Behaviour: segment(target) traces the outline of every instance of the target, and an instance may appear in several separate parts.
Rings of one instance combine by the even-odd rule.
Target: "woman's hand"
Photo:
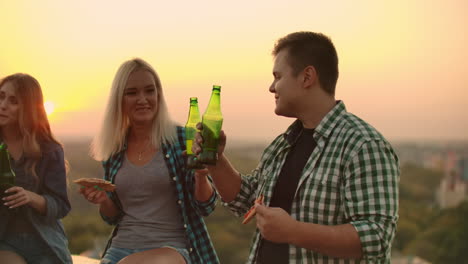
[[[46,209],[47,205],[46,200],[43,196],[27,190],[26,191],[23,187],[15,186],[6,190],[6,193],[11,195],[5,196],[7,197],[2,198],[4,205],[9,207],[11,209],[26,205],[30,206],[44,216],[46,213]]]
[[[93,186],[95,187],[82,187],[79,189],[79,193],[83,195],[85,199],[92,203],[97,204],[101,204],[109,200],[109,199],[105,191],[101,190],[100,190],[98,186]]]
[[[79,193],[83,195],[83,197],[91,203],[99,205],[101,214],[111,218],[116,216],[119,212],[119,210],[111,199],[107,196],[106,191],[103,190],[99,187],[95,185],[96,186],[90,187],[86,187],[82,186],[79,190]]]
[[[3,198],[2,199],[4,203],[4,205],[10,208],[11,209],[22,206],[28,204],[30,204],[38,195],[34,193],[24,189],[23,187],[14,186],[6,190],[7,196]]]

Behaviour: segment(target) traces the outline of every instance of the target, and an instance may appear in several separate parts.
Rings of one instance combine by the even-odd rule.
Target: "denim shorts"
[[[56,256],[40,238],[36,235],[32,233],[17,233],[15,234],[7,235],[4,239],[0,240],[0,250],[9,251],[14,252],[24,258],[28,264],[47,264],[60,263]]]
[[[130,255],[136,253],[148,250],[155,249],[153,248],[134,249],[120,248],[111,246],[106,252],[105,256],[101,260],[100,264],[115,264],[125,257]],[[179,248],[169,246],[165,246],[160,248],[170,248],[175,250],[184,257],[185,260],[187,264],[191,264],[189,253],[189,251],[185,248]]]

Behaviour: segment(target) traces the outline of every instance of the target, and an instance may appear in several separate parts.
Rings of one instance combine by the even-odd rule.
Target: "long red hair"
[[[60,144],[52,134],[44,106],[42,90],[38,81],[33,77],[27,74],[21,73],[16,73],[3,78],[0,82],[0,87],[7,83],[13,84],[20,106],[18,121],[20,132],[22,137],[23,153],[24,156],[30,158],[31,161],[26,165],[28,170],[29,170],[37,177],[35,170],[36,165],[42,155],[42,152],[40,142],[53,142]]]

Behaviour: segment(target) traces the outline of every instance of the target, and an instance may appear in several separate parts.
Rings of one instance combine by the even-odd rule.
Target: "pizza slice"
[[[265,196],[261,195],[255,200],[254,204],[244,216],[244,218],[242,222],[242,224],[246,224],[251,221],[251,219],[255,216],[256,212],[255,208],[255,204],[262,204]]]
[[[96,186],[102,190],[111,192],[114,191],[115,191],[116,187],[115,185],[108,181],[102,179],[94,178],[81,178],[74,181],[74,182],[82,186],[87,187],[92,187]]]

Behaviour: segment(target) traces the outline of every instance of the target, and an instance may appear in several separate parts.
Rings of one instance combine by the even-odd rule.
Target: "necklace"
[[[138,159],[140,162],[143,158],[142,155],[150,148],[151,144],[150,145],[148,140],[148,144],[147,142],[146,146],[143,150],[138,152]]]

